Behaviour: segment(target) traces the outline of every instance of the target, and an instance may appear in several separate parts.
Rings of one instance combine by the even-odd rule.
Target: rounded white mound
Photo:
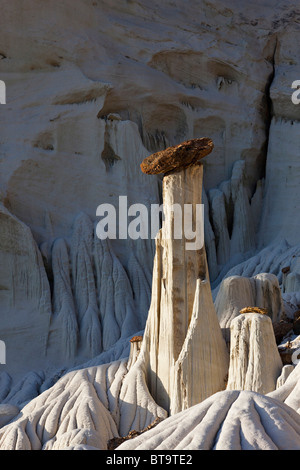
[[[170,417],[159,423],[156,427],[133,439],[125,441],[116,450],[265,450],[300,450],[300,415],[294,410],[285,404],[275,399],[250,391],[234,391],[218,392],[201,403]]]

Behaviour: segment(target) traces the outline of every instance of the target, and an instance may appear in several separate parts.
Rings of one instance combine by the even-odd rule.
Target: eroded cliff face
[[[100,363],[128,356],[130,336],[144,329],[151,298],[152,265],[155,251],[153,240],[120,239],[103,242],[95,236],[96,210],[100,204],[109,203],[118,208],[119,196],[127,196],[128,206],[135,203],[149,204],[161,202],[161,178],[156,176],[149,178],[140,171],[140,162],[153,152],[192,138],[207,136],[214,141],[214,152],[204,159],[205,242],[211,282],[217,290],[223,278],[232,274],[253,276],[261,272],[271,272],[282,282],[281,269],[299,256],[299,221],[297,216],[299,149],[299,107],[291,102],[291,83],[300,77],[298,50],[300,12],[295,1],[267,2],[249,6],[238,1],[151,2],[145,1],[87,1],[42,2],[13,0],[1,6],[0,51],[0,79],[6,82],[8,103],[0,107],[1,136],[0,149],[1,232],[0,237],[0,282],[1,338],[7,344],[7,364],[1,364],[3,400],[9,383],[28,377],[33,386],[25,401],[39,392],[52,374],[92,360]],[[292,305],[297,303],[297,281],[288,295]],[[297,263],[293,262],[292,269],[297,275]]]

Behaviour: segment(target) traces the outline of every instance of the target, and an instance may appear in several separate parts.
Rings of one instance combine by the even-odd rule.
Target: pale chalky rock
[[[113,392],[114,387],[118,388],[126,367],[124,363],[120,362],[111,365],[110,370],[114,373],[110,374],[108,366],[85,369],[68,373],[64,376],[53,386],[28,403],[21,411],[14,421],[0,430],[0,450],[62,450],[66,447],[76,443],[97,445],[97,449],[105,449],[107,440],[118,435],[117,426],[117,413],[116,400],[113,393],[106,395],[109,391]]]
[[[284,366],[283,366],[281,374],[278,378],[276,384],[276,390],[283,386],[289,376],[294,370],[295,366],[291,364],[289,364]]]
[[[16,406],[8,404],[0,404],[0,427],[2,427],[4,426],[16,416],[17,416],[19,412],[19,408]]]
[[[294,121],[294,116],[281,114],[273,116],[270,126],[270,132],[269,136],[270,142],[268,149],[266,171],[266,186],[267,190],[265,194],[259,235],[260,245],[267,246],[274,242],[283,239],[292,245],[299,244],[299,220],[294,213],[294,202],[299,199],[299,185],[295,184],[292,175],[298,175],[300,170],[298,149],[300,142],[300,134],[299,132],[300,124],[297,117]],[[299,262],[297,268],[295,265],[295,271],[287,276],[286,288],[289,290],[295,289],[295,285],[299,287]],[[276,82],[273,85],[273,89],[277,87],[279,83],[288,79],[287,75],[283,67],[281,67],[280,73],[278,69]],[[298,113],[298,107],[292,104],[291,98],[284,101],[290,104],[291,111]],[[287,146],[290,150],[283,162],[282,155]],[[288,53],[281,46],[279,55]],[[297,63],[297,68],[299,71],[299,57],[295,55]],[[278,107],[277,112],[281,113],[280,107]],[[288,54],[291,58],[291,49]]]
[[[163,180],[163,200],[165,216],[162,228],[156,237],[156,252],[154,261],[152,291],[152,299],[139,358],[125,380],[135,382],[137,374],[142,374],[155,401],[164,409],[171,413],[176,413],[203,400],[215,392],[225,389],[229,362],[229,356],[218,321],[212,298],[203,239],[197,249],[187,249],[188,239],[184,235],[180,238],[175,236],[176,216],[172,209],[176,204],[183,212],[184,204],[191,204],[195,218],[196,205],[201,203],[203,165],[196,165],[165,176]],[[201,218],[197,221],[201,228],[203,222]]]
[[[157,417],[163,418],[167,415],[156,405],[149,394],[145,385],[137,381],[133,383],[130,391],[135,393],[133,403],[128,405],[128,386],[123,390],[123,379],[127,372],[126,359],[99,366],[94,366],[72,371],[61,377],[53,386],[46,390],[23,407],[13,421],[0,430],[0,450],[59,450],[79,448],[93,448],[99,450],[106,450],[108,440],[125,435],[132,429],[136,429],[136,424],[144,428],[151,424]]]
[[[126,441],[117,448],[116,452],[126,450],[154,450],[159,451],[182,450],[186,451],[193,450],[300,450],[300,416],[293,409],[277,400],[254,392],[244,391],[221,391],[208,398],[201,403],[168,418],[159,424],[153,429],[131,440]]]
[[[248,253],[255,248],[255,226],[257,223],[255,220],[255,215],[257,218],[257,213],[252,213],[248,194],[247,193],[247,185],[245,184],[246,174],[246,162],[242,160],[237,160],[234,165],[230,182],[231,184],[231,197],[234,203],[233,223],[230,244],[230,256],[233,257],[242,253]]]
[[[248,168],[245,160],[237,160],[232,166],[230,178],[225,180],[216,188],[211,188],[207,190],[208,208],[208,214],[205,221],[206,225],[210,224],[214,235],[214,239],[210,248],[211,252],[215,248],[217,260],[214,262],[214,266],[209,268],[213,275],[212,280],[215,286],[218,286],[230,269],[246,260],[256,252],[256,236],[260,221],[260,216],[263,197],[263,179],[256,182],[254,193],[251,189],[251,197],[248,186]],[[206,185],[207,176],[205,176],[205,183]]]
[[[283,365],[277,348],[271,320],[266,314],[253,313],[249,313],[241,314],[231,322],[230,349],[230,363],[227,388],[229,390],[249,390],[265,394],[276,389],[276,382],[281,372]]]
[[[285,271],[284,267],[282,271],[283,275],[283,283],[282,281],[284,293],[285,292],[294,292],[299,291],[300,285],[300,257],[298,256],[291,259],[291,261],[290,266],[286,267],[286,271]]]
[[[275,390],[269,393],[268,396],[275,398],[282,401],[295,410],[300,414],[300,362],[297,362],[297,364],[293,371],[289,374],[284,383]],[[300,350],[298,350],[298,351],[300,355]]]
[[[59,367],[71,367],[76,364],[81,364],[112,348],[118,340],[133,335],[144,327],[144,322],[138,316],[139,308],[148,304],[148,299],[142,299],[145,289],[145,283],[141,284],[143,277],[142,267],[136,258],[132,267],[138,275],[130,280],[126,271],[113,249],[109,240],[100,240],[95,233],[95,227],[91,219],[86,213],[82,212],[75,217],[70,240],[57,238],[51,247],[50,257],[53,280],[52,312],[47,349],[47,359]],[[134,293],[139,295],[134,299]]]
[[[217,264],[220,265],[225,265],[228,261],[230,257],[230,238],[227,225],[226,200],[223,191],[214,188],[208,191],[208,198],[207,205],[209,208],[209,217],[207,217],[207,223],[210,219],[212,222],[212,226],[214,235],[217,242],[216,246]]]
[[[141,347],[143,337],[141,336],[134,336],[134,337],[130,339],[130,350],[129,357],[127,365],[128,370],[133,366],[137,359],[139,355]]]
[[[1,371],[19,377],[25,373],[40,367],[46,361],[47,345],[51,313],[51,301],[50,288],[41,254],[30,230],[25,224],[7,210],[4,206],[0,204],[0,294],[1,316],[1,340],[5,343],[6,363],[1,366]]]
[[[241,310],[249,306],[256,306],[260,308],[265,308],[269,317],[274,322],[279,320],[283,314],[284,310],[280,287],[277,277],[269,273],[261,273],[252,277],[240,276],[230,276],[225,278],[222,282],[215,300],[215,306],[220,325],[227,342],[229,342],[229,333],[232,320],[239,315]]]
[[[175,413],[190,407],[219,390],[225,389],[227,376],[228,364],[228,352],[219,326],[212,299],[209,280],[202,281],[198,280],[195,295],[194,305],[191,319],[186,337],[180,354],[175,364],[174,371],[174,388],[171,392],[171,399],[172,405],[171,412]]]
[[[249,257],[248,257],[224,272],[222,277],[218,276],[217,280],[214,281],[213,292],[215,299],[217,295],[222,281],[230,277],[238,276],[248,278],[253,278],[259,275],[270,276],[270,280],[272,283],[272,278],[276,277],[280,287],[281,287],[281,294],[284,299],[294,297],[296,293],[294,292],[284,294],[284,274],[281,270],[290,265],[292,259],[300,256],[300,244],[292,245],[285,240],[274,242],[265,247],[259,247],[259,249]],[[300,302],[296,300],[295,305]]]

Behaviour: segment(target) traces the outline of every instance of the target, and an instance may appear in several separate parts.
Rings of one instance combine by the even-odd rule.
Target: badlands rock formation
[[[227,387],[228,390],[251,390],[263,394],[273,391],[276,387],[277,380],[281,373],[282,367],[282,361],[276,343],[271,319],[267,315],[250,311],[247,313],[241,314],[232,321],[230,335],[230,364]]]
[[[231,324],[234,318],[240,315],[241,310],[248,306],[258,306],[267,310],[267,314],[271,319],[273,323],[278,321],[282,318],[284,311],[282,296],[278,280],[275,275],[268,273],[260,273],[253,277],[239,276],[230,276],[225,278],[220,285],[215,301],[215,305],[220,325],[222,329],[225,338],[229,342]]]
[[[185,169],[181,169],[186,152],[181,153],[181,166],[163,178],[163,196],[164,218],[163,225],[157,237],[152,289],[152,298],[140,357],[136,367],[147,368],[147,382],[151,394],[162,407],[173,414],[203,400],[212,394],[225,388],[228,369],[228,353],[217,317],[212,298],[204,244],[203,231],[203,218],[198,210],[201,206],[203,166],[197,162]],[[176,149],[170,149],[164,154],[168,164],[172,153],[176,155]],[[193,225],[198,227],[194,234],[186,232],[187,227],[190,232]],[[187,225],[187,207],[190,211]],[[161,167],[165,163],[162,156]],[[179,228],[182,233],[179,237]]]
[[[139,426],[146,427],[158,416],[166,418],[165,412],[158,407],[150,395],[148,395],[148,403],[145,402],[145,387],[139,387],[135,384],[136,390],[134,398],[134,406],[130,410],[127,402],[129,397],[127,388],[122,390],[122,380],[127,371],[126,366],[126,361],[115,361],[107,365],[86,368],[66,374],[57,384],[45,391],[22,408],[22,412],[16,416],[12,423],[2,428],[0,432],[0,444],[1,450],[68,450],[88,449],[105,450],[109,440],[115,437],[119,437],[119,429],[126,435],[132,426]]]
[[[68,0],[62,1],[12,0],[0,6],[0,84],[6,96],[0,98],[0,370],[0,449],[106,449],[108,440],[125,436],[132,430],[141,431],[158,418],[165,421],[123,446],[186,448],[227,448],[234,449],[299,448],[299,332],[295,315],[300,308],[299,139],[300,106],[292,102],[292,83],[300,78],[299,52],[300,12],[296,0],[265,1],[209,0],[150,2],[146,0]],[[168,184],[167,196],[181,203],[191,200],[204,203],[204,246],[197,255],[179,263],[178,279],[173,244],[162,242],[159,227],[156,242],[150,237],[134,240],[125,235],[120,215],[128,214],[128,225],[136,215],[134,204],[143,204],[150,211],[151,204],[162,204],[162,189]],[[201,159],[202,166],[166,176],[144,174],[139,166],[146,159],[164,150],[205,136],[215,145],[212,152]],[[260,378],[276,356],[277,367],[272,368],[272,391],[255,391],[255,375],[246,383],[242,376],[247,365],[256,363],[241,347],[234,363],[236,390],[225,390],[224,374],[233,371],[229,353],[233,342],[244,339],[250,351],[267,350]],[[98,207],[115,207],[117,238],[100,240],[96,232]],[[269,314],[252,329],[239,311],[250,306],[267,309]],[[278,347],[284,366],[281,371],[270,323],[277,337],[278,325],[284,323]],[[160,288],[159,280],[186,293],[181,305],[180,292],[173,290],[171,298]],[[191,190],[183,196],[177,190],[185,174]],[[268,327],[268,345],[258,340],[261,328]],[[231,342],[230,329],[239,326],[244,330]],[[189,176],[203,171],[203,187]],[[165,309],[159,324],[157,315],[159,302]],[[201,266],[201,277],[187,266]],[[204,416],[216,422],[209,428]],[[134,337],[143,337],[142,342],[129,342]],[[176,424],[184,420],[186,432]],[[218,368],[212,367],[219,353]]]
[[[299,381],[300,367],[298,362],[298,364],[291,373],[291,370],[286,377],[286,379],[283,383],[281,382],[277,388],[277,389],[269,393],[268,396],[281,400],[299,413],[300,411],[300,400],[299,385]],[[286,368],[291,366],[285,366]]]

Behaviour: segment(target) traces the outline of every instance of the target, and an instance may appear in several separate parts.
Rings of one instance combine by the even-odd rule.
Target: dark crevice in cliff
[[[264,100],[263,107],[265,114],[265,128],[266,136],[265,147],[263,153],[265,158],[264,167],[264,171],[262,177],[265,178],[267,159],[269,143],[271,122],[273,115],[273,105],[271,97],[271,87],[275,77],[275,70],[276,66],[275,59],[278,42],[277,36],[275,36],[275,42],[273,51],[272,55],[268,59],[268,60],[272,66],[272,70],[270,74],[267,82],[265,88]]]

